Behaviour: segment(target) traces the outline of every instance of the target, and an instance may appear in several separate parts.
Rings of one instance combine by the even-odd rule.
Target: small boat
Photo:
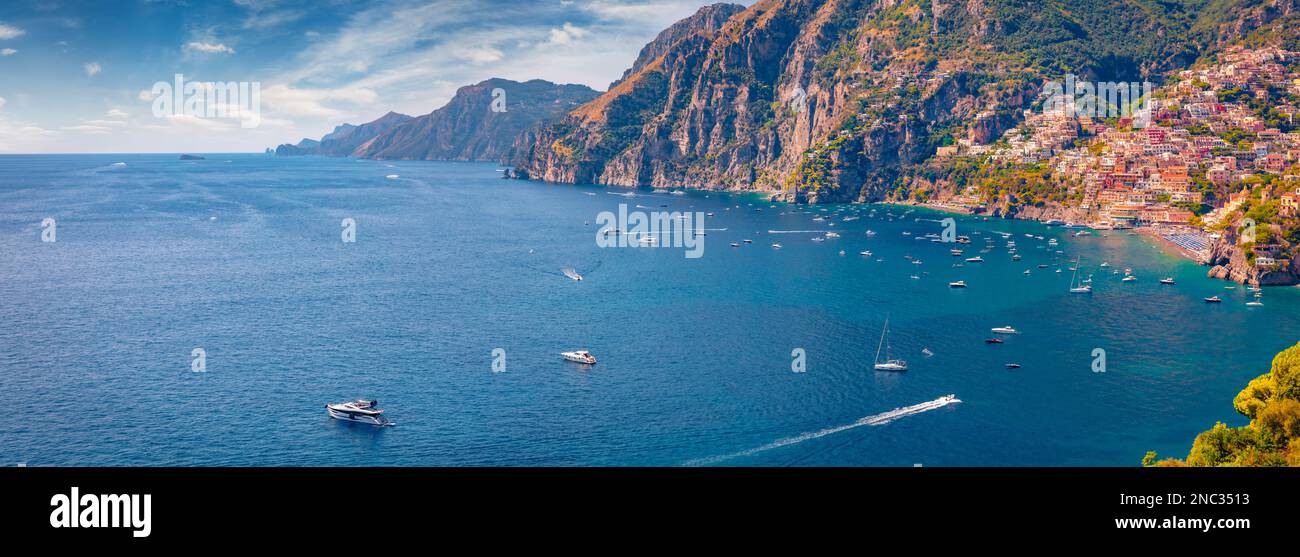
[[[597,363],[597,359],[585,350],[576,350],[578,351],[562,352],[561,354],[562,358],[566,360],[582,364],[593,365]]]
[[[1078,277],[1077,269],[1079,261],[1077,257],[1075,265],[1072,269],[1074,273],[1071,280],[1071,286],[1069,290],[1070,293],[1086,293],[1090,294],[1092,291],[1091,281],[1090,279],[1083,281],[1075,282]]]
[[[1159,283],[1165,285],[1174,285],[1175,283],[1174,279],[1171,277],[1167,277],[1159,280]]]
[[[646,246],[658,246],[658,239],[653,236],[645,236],[638,240],[641,245]]]
[[[963,251],[960,249],[953,249],[949,251],[952,256],[959,256],[963,255]]]
[[[1046,268],[1050,267],[1046,264],[1041,264],[1037,265],[1037,268],[1044,269],[1042,268]]]
[[[832,231],[830,232],[826,232],[825,237],[828,238],[839,238],[841,234]]]
[[[1018,254],[1016,254],[1012,256],[1012,260],[1015,261],[1019,261],[1023,258]]]
[[[1220,297],[1216,295],[1209,297],[1203,299],[1207,303],[1221,303],[1222,301]]]
[[[984,341],[987,344],[1001,344],[1005,341],[999,338],[989,338]]]
[[[1126,275],[1122,280],[1122,282],[1133,282],[1138,281],[1136,277],[1132,275]]]
[[[380,426],[392,426],[396,424],[390,421],[382,415],[383,410],[377,408],[377,401],[360,399],[350,402],[325,404],[329,417],[340,420],[357,422]]]
[[[949,283],[950,288],[965,288],[968,286],[963,279],[958,281],[952,282]]]
[[[782,247],[782,245],[778,243],[773,243],[771,246],[772,248],[777,249],[781,249]]]
[[[753,241],[750,239],[745,239],[744,238],[743,243],[748,244],[752,244]]]
[[[872,252],[868,250],[863,250],[865,251],[860,252],[860,255],[869,257],[872,256]]]
[[[1021,368],[1021,365],[1016,363],[1008,363],[1004,366],[1009,369],[1017,369]]]
[[[976,257],[971,257],[966,259],[965,261],[967,262],[976,263],[982,263],[984,260],[979,256],[974,256]]]
[[[888,317],[882,330],[882,334],[873,366],[875,370],[884,371],[901,372],[909,370],[906,361],[899,359],[892,359],[890,356],[889,343],[887,342],[888,334]],[[882,362],[879,357],[882,345],[885,350],[886,359]]]
[[[995,333],[1004,334],[1019,334],[1019,331],[1013,327],[1009,325],[1005,326],[992,328],[991,331]]]
[[[866,236],[871,237],[875,236],[876,234],[877,233],[872,230],[867,230],[865,234]]]
[[[730,246],[734,248],[736,248],[740,247],[740,244],[738,243],[732,242],[734,243],[730,243]]]
[[[921,353],[927,357],[931,357],[935,354],[927,347],[922,349]]]

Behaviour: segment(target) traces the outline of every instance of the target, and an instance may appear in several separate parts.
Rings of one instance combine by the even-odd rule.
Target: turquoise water
[[[532,465],[1136,465],[1147,450],[1184,457],[1194,435],[1219,420],[1239,425],[1230,400],[1280,350],[1300,340],[1300,288],[1266,288],[1263,308],[1246,308],[1247,292],[1204,277],[1205,268],[1169,255],[1145,239],[1118,233],[1080,238],[1036,223],[956,217],[957,232],[973,237],[965,256],[976,255],[995,231],[1011,233],[1024,259],[1013,263],[1000,236],[983,263],[954,268],[949,245],[912,239],[940,231],[939,214],[896,207],[771,205],[755,196],[707,194],[615,196],[623,190],[500,180],[494,165],[223,155],[182,162],[174,155],[0,156],[0,306],[6,315],[0,340],[0,389],[19,412],[0,423],[0,462],[39,465]],[[595,242],[598,212],[641,208],[709,212],[703,258],[689,259],[680,248],[599,248]],[[375,397],[398,427],[381,429],[327,419],[323,403]],[[894,353],[912,363],[905,374],[877,373],[870,366],[887,315]],[[861,419],[950,394],[963,402],[846,428]],[[1068,260],[1076,256],[1096,277],[1092,296],[1068,294]],[[559,360],[560,350],[590,349],[601,361],[591,369]],[[1001,345],[985,345],[991,327],[1010,324],[1023,332]],[[814,243],[812,233],[772,234],[773,230],[836,230],[842,237]],[[1099,265],[1133,269],[1140,282],[1125,284]],[[1055,255],[1024,233],[1060,239],[1063,254]],[[42,218],[56,219],[56,243],[41,242]],[[356,243],[340,240],[344,218],[356,220]],[[190,371],[195,347],[206,351],[206,372]],[[792,350],[806,353],[806,373],[792,373]],[[1106,351],[1106,372],[1093,373],[1094,348]],[[505,350],[505,372],[491,370],[496,347]],[[586,277],[577,283],[561,273],[568,266]],[[1163,274],[1177,277],[1176,287],[1156,284]],[[1226,300],[1218,306],[1200,300],[1216,293]],[[963,290],[946,287],[960,278],[971,285]]]

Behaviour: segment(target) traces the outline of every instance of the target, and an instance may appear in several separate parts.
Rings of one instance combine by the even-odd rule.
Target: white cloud
[[[86,63],[83,67],[85,71],[88,76],[93,76],[99,74],[102,70],[101,66],[95,62]]]
[[[482,64],[499,61],[505,56],[503,52],[491,46],[484,45],[479,47],[462,49],[456,53],[457,58],[471,62],[475,64]]]
[[[66,126],[61,128],[62,130],[97,135],[105,135],[111,133],[111,129],[103,126],[89,125],[78,125],[76,126]]]
[[[363,106],[375,103],[378,98],[376,91],[367,88],[350,86],[332,89],[318,88],[314,89],[298,88],[281,84],[264,88],[261,92],[261,101],[268,108],[293,116],[300,116],[334,118],[341,118],[353,115],[352,111],[325,105],[327,104],[345,103],[355,106]]]
[[[26,33],[23,29],[6,24],[0,23],[0,40],[7,39],[12,39],[23,35]]]
[[[581,28],[566,21],[561,28],[551,28],[549,34],[547,43],[558,45],[568,45],[590,34],[588,30]]]
[[[150,101],[154,100],[154,95],[151,90],[141,90],[137,95],[137,99],[143,101]]]
[[[106,116],[110,118],[115,118],[124,119],[129,117],[128,113],[121,109],[113,108],[106,112]]]
[[[196,51],[206,53],[217,53],[234,54],[235,50],[222,43],[213,43],[197,41],[193,41],[184,45],[184,50],[189,51]]]
[[[5,56],[11,56],[19,52],[18,50],[11,48],[0,49],[0,55]]]
[[[3,108],[7,102],[5,98],[1,97],[0,98],[0,108]]]
[[[303,18],[306,14],[305,12],[292,10],[282,10],[269,12],[253,14],[244,19],[241,25],[242,29],[266,29],[294,22]]]
[[[98,119],[94,120],[88,120],[83,123],[89,126],[102,127],[106,128],[111,127],[119,127],[126,126],[128,123],[118,120],[109,120]]]

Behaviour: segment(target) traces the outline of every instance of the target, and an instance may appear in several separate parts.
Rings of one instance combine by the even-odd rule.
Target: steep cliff
[[[297,145],[284,144],[276,148],[276,154],[283,156],[308,155],[347,156],[353,153],[357,148],[375,137],[411,120],[412,117],[391,111],[375,120],[361,125],[343,124],[337,127],[330,133],[322,137],[319,141],[304,139]]]
[[[1104,0],[1083,3],[1047,0],[764,0],[730,17],[721,27],[683,25],[691,33],[647,47],[646,54],[610,90],[554,123],[529,132],[516,144],[514,163],[521,176],[560,182],[591,182],[625,186],[675,186],[772,192],[786,199],[811,202],[884,199],[904,169],[930,158],[940,143],[955,138],[991,139],[1018,122],[1020,112],[1031,105],[1044,82],[1071,73],[1114,80],[1136,79],[1190,63],[1214,40],[1211,23],[1243,4],[1279,4],[1267,2]],[[1253,10],[1275,13],[1283,10],[1267,6]]]
[[[633,65],[625,71],[622,77],[611,84],[611,88],[667,53],[669,49],[682,40],[696,34],[716,32],[733,16],[746,8],[738,4],[719,3],[700,8],[696,13],[675,23],[658,34],[655,39],[643,47]]]
[[[540,80],[521,82],[495,78],[460,88],[450,102],[429,114],[409,120],[371,138],[351,151],[354,156],[378,159],[427,160],[500,160],[507,155],[511,146],[524,131],[560,115],[595,97],[599,93],[583,85],[562,85]]]

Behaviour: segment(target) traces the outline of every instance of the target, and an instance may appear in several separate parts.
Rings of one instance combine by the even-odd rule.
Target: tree
[[[1275,355],[1269,372],[1253,379],[1234,399],[1233,406],[1238,412],[1252,420],[1247,426],[1230,427],[1220,422],[1196,437],[1185,463],[1172,458],[1158,461],[1155,452],[1148,452],[1142,460],[1144,466],[1300,466],[1300,343]]]

